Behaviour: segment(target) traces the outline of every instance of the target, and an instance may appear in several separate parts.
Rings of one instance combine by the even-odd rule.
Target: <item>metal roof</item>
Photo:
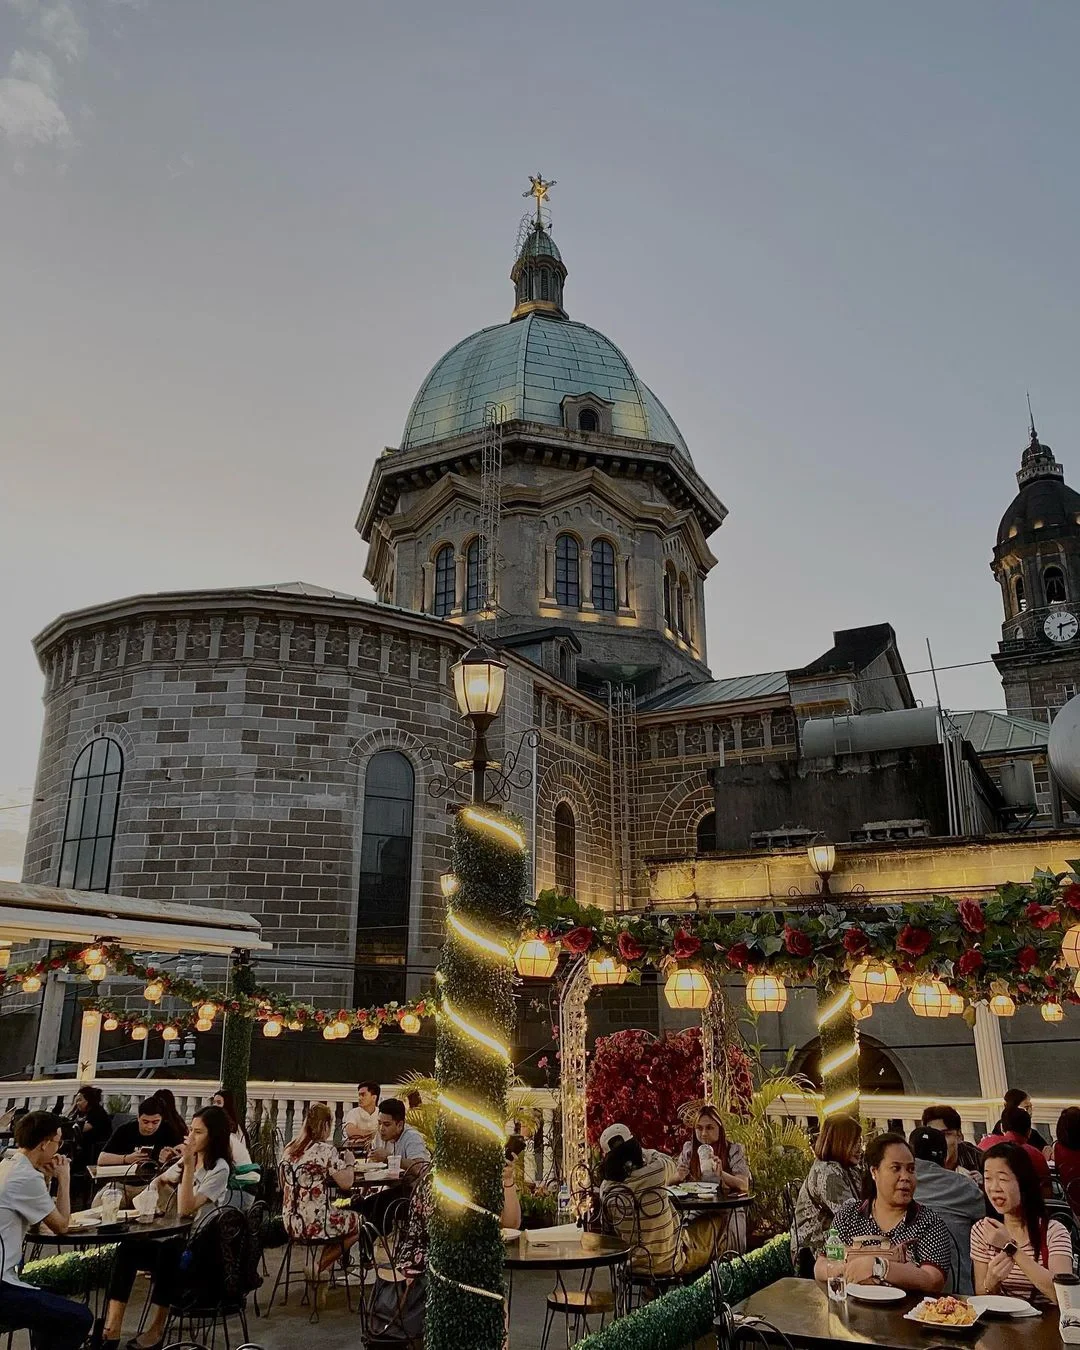
[[[779,671],[746,676],[722,678],[657,696],[654,700],[646,700],[642,705],[642,711],[655,712],[744,701],[787,693],[789,688],[787,671]]]
[[[437,362],[420,388],[409,413],[400,448],[408,450],[483,427],[486,404],[505,404],[507,418],[562,427],[562,398],[591,392],[612,404],[612,429],[615,435],[670,444],[689,461],[689,451],[675,423],[658,398],[638,378],[626,357],[608,338],[584,324],[531,313],[522,319],[481,330],[463,339]]]
[[[960,712],[949,711],[947,715],[957,726],[963,736],[979,754],[1003,753],[1043,748],[1047,745],[1049,728],[1047,724],[1003,713],[980,710]]]
[[[322,599],[331,598],[352,601],[362,601],[362,597],[325,588],[314,584],[297,581],[289,583],[274,583],[256,586],[254,589],[258,591],[301,596]]]

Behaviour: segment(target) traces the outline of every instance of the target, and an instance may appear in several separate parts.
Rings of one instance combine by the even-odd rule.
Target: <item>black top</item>
[[[156,1161],[161,1150],[166,1147],[174,1147],[182,1141],[179,1134],[164,1121],[153,1134],[144,1136],[140,1133],[138,1119],[120,1126],[115,1130],[102,1151],[111,1154],[123,1156],[145,1147],[150,1148],[150,1156]]]
[[[103,1107],[92,1107],[85,1115],[74,1114],[70,1118],[72,1149],[72,1161],[77,1166],[83,1167],[94,1164],[100,1151],[112,1133],[112,1122],[110,1116]]]
[[[1043,1137],[1039,1131],[1032,1127],[1029,1134],[1027,1141],[1030,1145],[1040,1150],[1044,1150],[1047,1146],[1047,1140]],[[994,1135],[1001,1135],[1007,1133],[1000,1118],[990,1133]]]

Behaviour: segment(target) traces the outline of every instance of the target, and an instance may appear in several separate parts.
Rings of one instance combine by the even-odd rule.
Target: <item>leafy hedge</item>
[[[579,1350],[680,1350],[711,1331],[714,1314],[710,1277],[707,1273],[691,1285],[673,1290],[579,1342]],[[727,1301],[733,1305],[779,1279],[793,1274],[789,1237],[785,1232],[745,1257],[725,1262],[719,1268]]]
[[[66,1252],[27,1263],[22,1272],[22,1278],[29,1284],[46,1291],[67,1297],[80,1297],[104,1285],[110,1275],[116,1244]]]

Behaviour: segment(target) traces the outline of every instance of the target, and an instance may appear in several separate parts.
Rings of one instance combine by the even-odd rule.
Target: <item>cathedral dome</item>
[[[410,411],[400,445],[404,451],[482,428],[487,403],[504,404],[507,420],[525,420],[553,426],[564,426],[562,399],[591,393],[611,404],[611,429],[615,435],[670,444],[689,462],[690,455],[681,433],[662,403],[637,376],[626,357],[606,336],[583,324],[533,311],[518,320],[481,330],[462,340],[438,361],[421,386]]]
[[[998,527],[997,544],[999,548],[1007,547],[1012,539],[1027,542],[1036,531],[1050,531],[1080,524],[1080,495],[1064,483],[1062,466],[1056,460],[1049,446],[1039,442],[1032,425],[1030,442],[1024,453],[1017,477],[1020,490],[1004,514]]]

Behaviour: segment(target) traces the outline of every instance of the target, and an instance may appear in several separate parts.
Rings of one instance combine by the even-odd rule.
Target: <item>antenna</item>
[[[1033,442],[1037,441],[1037,436],[1033,416],[1030,396],[1030,392],[1026,390],[1027,398],[1027,404],[1029,412],[1029,418],[1031,437]]]

